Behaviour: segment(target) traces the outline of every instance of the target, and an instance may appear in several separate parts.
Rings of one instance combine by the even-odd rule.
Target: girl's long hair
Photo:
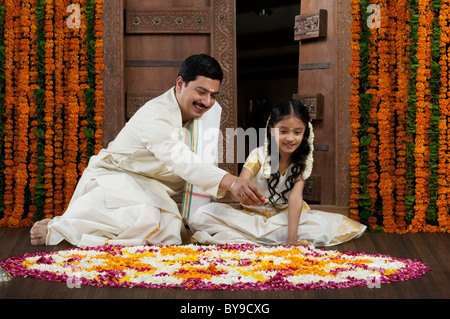
[[[273,206],[278,199],[273,198],[276,196],[281,198],[287,204],[287,200],[286,195],[293,187],[298,176],[302,173],[305,168],[305,161],[310,151],[310,147],[307,141],[310,134],[310,130],[308,124],[310,120],[310,116],[308,111],[304,104],[296,100],[284,100],[275,105],[271,111],[270,118],[268,123],[267,136],[269,142],[268,149],[270,155],[271,146],[272,140],[269,128],[275,127],[275,125],[286,117],[293,116],[301,120],[305,125],[305,130],[301,144],[292,154],[292,174],[286,179],[285,188],[279,195],[275,190],[279,182],[280,174],[278,170],[271,174],[267,181],[270,194],[269,201]]]

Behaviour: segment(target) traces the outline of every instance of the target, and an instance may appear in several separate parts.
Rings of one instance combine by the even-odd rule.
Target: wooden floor
[[[293,291],[186,291],[182,290],[127,288],[113,288],[82,286],[78,288],[70,288],[64,283],[47,282],[29,278],[14,278],[7,282],[0,283],[0,300],[11,299],[100,299],[156,299],[166,303],[168,299],[188,299],[192,300],[229,299],[251,300],[262,299],[360,299],[448,299],[450,295],[450,234],[436,234],[426,233],[398,235],[394,234],[386,234],[366,233],[360,238],[333,248],[340,251],[349,250],[371,253],[378,253],[403,258],[416,259],[427,264],[433,270],[420,278],[398,283],[384,284],[379,288],[359,287],[340,289]],[[36,247],[29,244],[29,228],[14,229],[0,228],[0,259],[27,253],[58,250],[71,247],[66,243],[51,247],[40,246]]]

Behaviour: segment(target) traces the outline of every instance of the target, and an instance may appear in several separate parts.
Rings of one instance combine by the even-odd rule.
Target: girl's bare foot
[[[31,244],[34,245],[44,245],[48,231],[48,224],[50,220],[51,219],[45,219],[40,221],[39,221],[34,224],[30,231]]]

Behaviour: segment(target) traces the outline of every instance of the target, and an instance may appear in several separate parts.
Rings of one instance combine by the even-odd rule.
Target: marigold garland
[[[4,161],[3,161],[5,168],[3,172],[4,185],[3,196],[3,203],[4,207],[3,212],[3,219],[0,220],[0,226],[5,226],[9,224],[9,219],[12,215],[13,211],[14,198],[13,193],[14,181],[13,183],[14,159],[13,151],[14,133],[13,106],[15,102],[13,83],[13,73],[15,46],[15,41],[16,35],[14,29],[14,21],[16,14],[15,4],[13,0],[5,0],[4,29],[5,59],[4,58],[5,72],[5,95],[3,120],[4,124]]]
[[[429,196],[430,192],[428,182],[430,176],[429,167],[429,160],[430,152],[429,147],[430,143],[429,138],[427,133],[430,125],[430,115],[431,93],[429,85],[429,79],[431,76],[431,46],[430,39],[431,35],[432,17],[430,14],[430,0],[419,0],[418,12],[420,16],[419,20],[417,49],[418,67],[417,71],[416,112],[415,152],[414,150],[416,184],[415,193],[414,217],[409,228],[411,232],[423,231],[426,224],[426,212],[429,202]]]
[[[406,187],[407,183],[406,174],[406,165],[407,145],[409,137],[407,130],[406,116],[408,103],[407,104],[410,73],[408,67],[409,59],[408,54],[408,50],[410,43],[409,39],[410,27],[408,23],[410,16],[407,0],[399,0],[396,4],[395,11],[397,16],[395,44],[396,59],[398,62],[394,73],[398,75],[397,77],[398,89],[395,95],[395,107],[397,120],[395,141],[396,161],[395,176],[396,180],[395,189],[395,193],[396,197],[394,210],[396,227],[395,231],[401,233],[406,232],[406,224],[405,220],[406,212]]]
[[[369,201],[370,217],[367,218],[367,223],[371,231],[380,231],[379,221],[380,209],[381,210],[377,204],[380,199],[378,186],[379,180],[379,159],[378,148],[379,143],[378,132],[378,111],[380,100],[378,92],[378,64],[379,58],[377,49],[379,36],[378,28],[370,28],[370,40],[368,66],[370,71],[368,77],[368,88],[366,93],[371,96],[370,107],[368,118],[368,123],[367,134],[369,143],[367,151],[368,155],[367,172],[367,189],[370,200]],[[377,0],[371,0],[370,4],[378,4]]]
[[[3,119],[5,110],[5,72],[5,45],[0,45],[0,118]],[[5,126],[2,119],[0,122],[0,158],[5,158],[4,146],[4,142]],[[5,6],[2,0],[0,4],[0,26],[4,26],[5,12]],[[5,187],[4,179],[0,177],[0,193],[3,194]],[[4,176],[5,165],[3,161],[0,161],[0,176]],[[0,28],[0,44],[4,43],[5,41],[3,28]],[[0,213],[4,211],[4,202],[2,196],[0,196]]]
[[[25,200],[27,184],[28,184],[29,172],[27,166],[29,146],[28,143],[28,133],[30,110],[28,95],[30,91],[30,60],[28,55],[31,49],[30,29],[31,21],[30,22],[31,14],[30,10],[31,6],[30,1],[24,1],[16,6],[21,8],[18,11],[18,25],[20,28],[17,34],[16,47],[14,59],[16,68],[15,73],[15,90],[14,123],[14,141],[13,145],[14,157],[14,188],[13,192],[14,196],[14,205],[13,210],[8,222],[14,227],[19,227],[25,210],[26,204]]]
[[[76,185],[78,177],[77,165],[78,147],[78,135],[79,103],[77,93],[80,90],[79,85],[79,60],[80,42],[79,35],[80,28],[76,27],[69,28],[64,27],[67,39],[64,44],[65,53],[63,58],[65,66],[64,71],[64,110],[63,127],[64,137],[63,148],[64,150],[63,155],[64,167],[63,165],[64,177],[63,197],[64,199],[63,203],[64,208],[68,206]],[[66,8],[70,5],[71,1],[65,1],[64,6]],[[70,19],[70,16],[65,15],[65,19]]]
[[[47,1],[45,7],[45,24],[44,28],[45,34],[45,57],[44,61],[45,73],[45,96],[44,119],[44,159],[44,173],[43,178],[44,188],[43,190],[45,195],[43,207],[43,216],[35,216],[35,220],[52,217],[54,206],[53,202],[54,188],[53,184],[54,150],[53,140],[54,138],[54,120],[53,116],[55,107],[54,79],[55,70],[54,47],[54,22],[53,24],[54,10],[53,1]]]
[[[394,201],[393,196],[395,183],[393,162],[394,158],[393,145],[394,140],[392,114],[392,87],[394,83],[392,76],[393,72],[391,60],[392,58],[392,20],[390,16],[392,9],[391,2],[385,1],[380,3],[381,13],[381,26],[379,30],[378,54],[379,58],[378,91],[380,102],[378,113],[379,144],[380,177],[379,186],[380,196],[382,201],[383,213],[383,226],[385,231],[389,232],[393,232],[394,224]]]
[[[104,104],[103,91],[103,79],[102,74],[105,67],[103,61],[103,27],[102,22],[103,8],[104,0],[95,0],[95,23],[94,27],[95,35],[95,53],[94,57],[95,75],[95,99],[94,116],[95,130],[94,141],[95,139],[94,148],[94,153],[98,153],[101,149],[102,145],[102,139],[103,133],[102,129],[103,119],[103,108]]]
[[[437,205],[436,207],[438,188],[438,170],[439,130],[439,119],[441,111],[439,107],[440,79],[441,72],[439,63],[440,51],[440,37],[441,31],[439,28],[439,20],[434,11],[431,11],[432,18],[431,51],[431,67],[430,90],[430,123],[428,131],[428,135],[430,142],[429,168],[430,172],[429,186],[430,192],[430,198],[426,214],[427,224],[425,227],[434,232],[438,230],[435,223],[437,218]],[[432,3],[433,8],[437,7],[441,8],[441,0],[433,0]]]
[[[450,0],[442,0],[441,13],[439,17],[439,27],[441,31],[439,48],[441,59],[439,62],[440,68],[440,79],[439,108],[441,112],[439,118],[439,145],[438,156],[439,160],[437,173],[438,175],[438,189],[436,205],[437,206],[438,220],[439,227],[444,231],[450,228],[450,216],[448,212],[449,203],[448,199],[450,195],[449,189],[450,163],[450,152],[449,148],[450,142],[450,131],[447,127],[450,119],[450,114],[449,101],[450,94],[448,81],[450,73],[449,67],[450,51],[450,28],[449,24],[450,14]]]
[[[54,54],[55,58],[55,88],[54,129],[55,130],[53,143],[54,149],[54,194],[53,199],[54,209],[53,214],[57,216],[62,214],[64,209],[63,202],[63,168],[64,164],[63,157],[63,136],[64,138],[62,113],[64,100],[64,86],[63,75],[64,65],[63,61],[66,25],[65,16],[65,7],[63,2],[59,0],[55,0],[54,5],[54,13],[55,17],[54,21],[55,27],[55,50]]]
[[[101,77],[104,66],[101,57],[103,48],[102,37],[102,1],[85,0],[76,2],[82,14],[80,26],[68,25],[67,20],[71,14],[67,9],[72,2],[68,0],[0,0],[0,82],[2,89],[0,93],[0,140],[1,151],[0,168],[0,226],[17,227],[30,225],[34,221],[62,214],[70,199],[78,178],[92,155],[101,148],[101,120],[103,107]],[[88,29],[94,42],[91,61],[87,53],[89,45],[86,34]],[[88,136],[86,121],[95,125],[97,138]],[[84,103],[90,88],[96,95],[89,107]],[[91,7],[93,19],[87,21],[83,12]],[[92,146],[89,151],[87,145],[88,138]],[[100,117],[95,120],[94,112]],[[88,109],[95,110],[88,115]]]
[[[368,185],[367,186],[367,191],[370,199],[369,201],[371,216],[367,218],[367,222],[370,226],[370,229],[374,230],[378,228],[378,220],[377,216],[379,212],[377,208],[377,202],[379,198],[379,192],[377,188],[379,178],[378,147],[377,149],[378,141],[378,107],[379,103],[377,70],[378,60],[377,44],[378,34],[378,28],[370,28],[370,38],[368,68],[369,68],[368,83],[369,87],[366,92],[372,97],[370,103],[370,109],[368,119],[368,125],[367,134],[369,141],[367,153],[368,153],[367,174]],[[373,5],[374,0],[370,1]]]
[[[350,198],[350,216],[355,215],[374,232],[381,223],[383,231],[400,233],[421,231],[430,232],[450,232],[449,151],[449,72],[448,68],[449,54],[449,0],[390,0],[380,1],[356,0],[351,2],[352,8],[353,26],[366,24],[368,4],[378,5],[381,13],[381,28],[352,28],[352,63],[349,72],[352,77],[352,95],[350,101],[352,140],[352,151],[350,159],[351,193]],[[368,61],[364,61],[363,56],[368,56]]]
[[[350,202],[349,217],[358,221],[360,220],[359,213],[360,184],[359,177],[360,160],[359,151],[359,141],[360,115],[359,111],[360,103],[360,87],[359,80],[361,64],[360,50],[361,30],[362,32],[361,10],[359,0],[351,0],[351,12],[353,19],[351,30],[351,51],[352,59],[349,71],[352,81],[350,103],[349,112],[350,110],[350,128],[352,133],[351,142],[350,167]]]
[[[80,104],[78,117],[79,121],[78,130],[79,152],[79,159],[77,167],[79,175],[81,175],[87,165],[87,160],[88,156],[87,151],[87,138],[85,132],[88,122],[86,121],[87,111],[85,100],[84,90],[90,86],[85,83],[88,75],[87,72],[88,57],[87,59],[87,42],[86,38],[87,28],[87,20],[85,16],[86,6],[86,0],[80,2],[81,9],[80,12],[80,34],[79,32],[80,39],[80,51],[79,58],[80,56],[79,80],[80,84],[77,96]]]
[[[359,86],[359,90],[367,93],[361,93],[359,103],[360,101],[359,114],[360,112],[358,131],[355,131],[359,137],[359,141],[358,145],[355,144],[358,148],[355,155],[359,156],[359,208],[360,206],[359,215],[360,221],[365,223],[372,214],[370,207],[370,200],[368,190],[368,167],[369,153],[367,147],[368,143],[370,143],[370,137],[367,132],[368,128],[368,119],[366,115],[370,112],[371,102],[371,96],[367,92],[370,86],[369,81],[370,71],[366,68],[360,70],[358,74]],[[359,53],[360,63],[362,65],[368,64],[369,56],[369,51],[371,46],[367,36],[362,36],[360,42],[360,47],[361,49]],[[361,27],[363,31],[363,34],[367,33],[367,25],[362,23]],[[362,3],[362,7],[366,6],[367,0],[366,3]],[[363,12],[363,16],[367,13]]]
[[[40,57],[39,50],[40,38],[37,33],[38,28],[41,21],[40,5],[38,5],[38,0],[33,0],[29,2],[30,8],[30,31],[29,35],[30,39],[30,61],[29,65],[30,69],[30,88],[28,93],[29,107],[29,128],[28,132],[29,146],[28,170],[29,174],[26,197],[25,203],[32,202],[28,206],[28,215],[23,217],[20,224],[22,226],[29,226],[32,224],[32,220],[37,211],[37,207],[35,203],[36,193],[36,186],[38,182],[38,167],[39,147],[39,135],[38,133],[39,129],[38,114],[41,107],[40,91],[40,87],[38,79],[38,75],[40,67],[39,63]]]

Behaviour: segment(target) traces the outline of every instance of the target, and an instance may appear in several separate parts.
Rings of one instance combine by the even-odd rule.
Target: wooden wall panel
[[[124,40],[123,13],[124,11],[123,0],[109,0],[104,3],[103,11],[104,41],[104,49],[103,54],[105,69],[103,73],[104,97],[103,128],[103,146],[105,147],[114,139],[117,134],[125,124],[125,105],[124,82],[124,49],[123,44]]]
[[[349,146],[350,135],[348,105],[350,82],[348,71],[350,63],[350,54],[349,44],[351,23],[350,4],[343,0],[302,0],[301,5],[301,14],[306,15],[316,13],[320,10],[327,10],[327,18],[326,35],[300,40],[298,95],[314,95],[319,93],[323,95],[324,102],[323,113],[323,119],[314,121],[316,150],[314,154],[315,160],[312,176],[320,176],[320,204],[344,206],[348,205],[349,188],[348,163],[350,151]]]

